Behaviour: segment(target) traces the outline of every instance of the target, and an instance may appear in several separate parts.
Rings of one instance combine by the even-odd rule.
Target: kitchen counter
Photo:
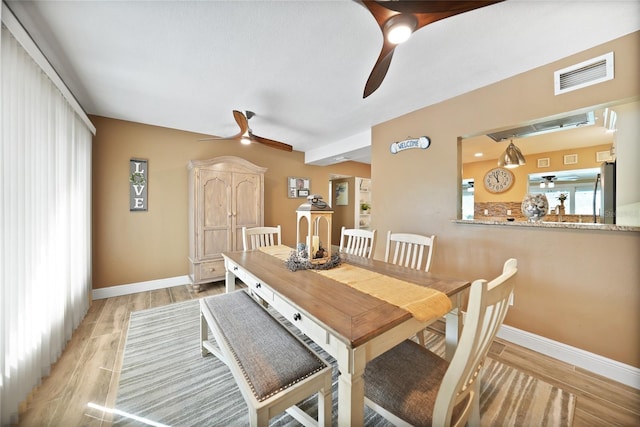
[[[455,219],[451,221],[456,224],[475,225],[493,225],[515,227],[526,227],[549,228],[576,229],[610,231],[623,231],[640,232],[640,227],[636,226],[627,226],[611,224],[564,222],[548,222],[544,221],[536,222],[521,221],[493,220],[463,220]]]

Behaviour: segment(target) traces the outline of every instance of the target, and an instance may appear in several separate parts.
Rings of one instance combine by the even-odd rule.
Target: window
[[[469,220],[474,218],[474,181],[472,180],[464,179],[462,186],[462,219],[469,219]]]
[[[554,189],[548,189],[532,188],[529,193],[536,194],[545,194],[548,200],[549,204],[550,213],[554,213],[555,207],[560,204],[558,197],[561,194],[566,194],[567,198],[564,203],[565,209],[565,214],[584,215],[593,215],[593,211],[594,194],[593,190],[594,184],[557,184]],[[600,206],[600,187],[595,194],[596,212],[599,212]]]
[[[545,194],[549,203],[549,213],[554,213],[556,208],[560,203],[558,197],[562,194],[568,195],[564,203],[566,215],[593,215],[594,211],[594,189],[596,176],[600,172],[599,168],[588,168],[590,169],[570,170],[530,174],[528,183],[529,193],[536,194]],[[596,212],[599,212],[600,206],[600,186],[598,186],[598,190],[595,195]],[[552,189],[548,187],[549,177],[553,185]],[[541,183],[545,184],[545,188],[541,188]]]

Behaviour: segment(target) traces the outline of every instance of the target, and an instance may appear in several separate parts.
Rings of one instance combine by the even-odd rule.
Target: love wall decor
[[[130,198],[130,211],[147,211],[148,204],[147,196],[148,198],[148,161],[143,159],[131,159],[129,166]]]

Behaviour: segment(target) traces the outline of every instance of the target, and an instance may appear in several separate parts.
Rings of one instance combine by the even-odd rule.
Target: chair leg
[[[474,383],[473,387],[474,387],[472,406],[467,425],[471,427],[480,426],[480,404],[479,406],[481,383],[481,372],[480,372]]]
[[[326,381],[323,389],[318,392],[318,426],[330,427],[332,424],[332,382],[331,377],[328,377]]]
[[[201,334],[200,343],[201,355],[204,356],[208,355],[210,352],[204,347],[203,343],[204,341],[208,341],[208,326],[205,318],[201,311],[200,314],[200,336]]]
[[[416,338],[417,338],[419,344],[424,347],[425,346],[424,329],[422,330],[416,334]]]

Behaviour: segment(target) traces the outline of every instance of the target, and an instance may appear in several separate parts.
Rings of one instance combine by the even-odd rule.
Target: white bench
[[[332,399],[332,367],[262,307],[243,290],[233,292],[200,299],[201,349],[203,357],[211,352],[228,366],[249,408],[251,426],[267,426],[271,418],[285,411],[304,425],[331,425]],[[318,417],[317,421],[295,405],[315,393],[318,393]],[[209,339],[210,328],[217,347]]]

